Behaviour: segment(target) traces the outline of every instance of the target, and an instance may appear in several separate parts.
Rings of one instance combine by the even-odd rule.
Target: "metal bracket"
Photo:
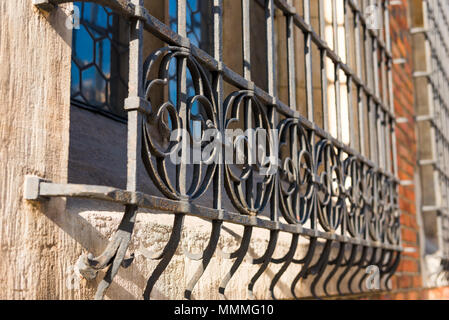
[[[124,108],[127,111],[135,110],[139,110],[140,112],[145,113],[149,115],[151,115],[152,109],[151,103],[147,100],[145,100],[139,97],[129,97],[125,99]]]
[[[134,11],[134,17],[143,21],[146,21],[148,16],[149,16],[148,10],[143,6],[137,5],[139,6],[135,6]]]
[[[31,175],[27,175],[26,177],[25,175],[24,190],[24,198],[27,200],[36,201],[46,199],[40,196],[40,183],[43,182],[51,182],[40,177]]]
[[[82,276],[89,280],[95,279],[98,271],[102,269],[107,269],[105,277],[99,284],[95,297],[96,301],[104,298],[105,293],[118,271],[120,267],[127,268],[133,261],[134,255],[127,259],[125,257],[133,231],[138,208],[136,204],[142,200],[139,193],[130,196],[126,191],[118,193],[111,188],[98,186],[76,186],[70,190],[65,189],[66,185],[53,184],[46,180],[37,176],[28,175],[25,177],[24,192],[24,199],[37,201],[45,199],[45,196],[51,197],[66,196],[70,196],[77,193],[84,198],[89,198],[101,194],[106,197],[125,204],[125,212],[121,222],[103,253],[96,257],[91,254],[85,255],[81,255],[76,263],[77,268]]]

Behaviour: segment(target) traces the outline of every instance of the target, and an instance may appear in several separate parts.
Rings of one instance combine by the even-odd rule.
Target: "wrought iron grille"
[[[424,198],[422,209],[425,223],[437,236],[437,253],[441,261],[441,266],[437,274],[432,276],[438,285],[449,284],[448,262],[449,256],[449,210],[449,130],[448,126],[449,120],[449,98],[448,94],[449,74],[448,64],[449,60],[449,44],[447,40],[449,35],[449,5],[446,1],[432,0],[424,0],[423,5],[424,27],[412,29],[412,34],[423,34],[425,38],[426,50],[427,70],[414,72],[418,82],[424,80],[428,88],[428,102],[419,107],[417,120],[420,124],[418,133],[421,137],[421,143],[428,143],[428,146],[421,145],[422,150],[419,162],[423,188],[429,188],[435,193],[435,197],[430,198],[431,202]]]
[[[101,256],[82,256],[83,271],[87,278],[98,269],[109,268],[98,288],[96,298],[101,299],[124,260],[139,207],[174,213],[175,219],[170,238],[164,250],[152,258],[160,261],[149,279],[143,295],[148,299],[156,282],[171,260],[178,246],[185,215],[192,215],[212,221],[211,236],[204,252],[194,259],[203,261],[185,288],[185,297],[189,298],[216,251],[223,222],[244,225],[244,231],[239,248],[227,257],[235,260],[217,289],[224,298],[227,285],[247,254],[253,230],[260,227],[271,231],[266,252],[252,263],[260,266],[248,285],[248,295],[252,299],[254,286],[270,263],[281,264],[270,285],[271,295],[275,298],[274,289],[287,268],[297,268],[297,275],[291,285],[292,296],[301,279],[312,277],[311,294],[318,298],[318,286],[327,296],[330,280],[335,279],[338,294],[366,291],[366,267],[378,266],[382,280],[382,288],[386,288],[399,263],[401,250],[396,170],[395,121],[392,99],[392,61],[390,39],[388,1],[319,0],[320,32],[315,31],[311,24],[311,0],[299,1],[300,7],[293,6],[292,1],[276,0],[259,1],[264,10],[264,34],[259,36],[266,41],[266,91],[254,84],[252,77],[251,41],[250,2],[255,0],[241,0],[243,75],[223,63],[223,0],[209,0],[212,9],[208,18],[213,21],[210,53],[198,48],[187,36],[186,0],[178,0],[176,32],[145,9],[143,0],[91,0],[109,8],[130,22],[129,64],[129,94],[124,107],[128,115],[128,179],[126,191],[110,187],[50,183],[31,177],[27,180],[27,199],[35,200],[41,197],[85,197],[125,204],[125,212],[118,230]],[[245,161],[239,166],[223,161],[230,149],[219,140],[230,127],[242,129],[265,129],[268,146],[264,152],[269,160],[249,164],[249,143],[246,139],[240,155]],[[210,147],[209,160],[189,165],[187,161],[171,164],[170,155],[176,150],[181,159],[188,160],[188,140],[178,137],[177,144],[167,138],[175,129],[185,129],[195,136],[209,129],[216,129],[212,140],[221,142],[211,149],[211,143],[200,144],[201,152]],[[286,46],[288,70],[288,102],[281,101],[277,94],[277,71],[275,19],[284,19],[287,37]],[[330,134],[327,121],[321,129],[315,122],[312,63],[320,66],[320,82],[323,89],[322,106],[323,118],[327,120],[331,107],[336,109],[336,137]],[[295,32],[304,35],[305,101],[296,101],[296,87]],[[171,101],[153,93],[155,88],[169,84],[171,62],[176,66],[176,98]],[[166,42],[166,46],[146,57],[142,55],[145,31]],[[276,260],[273,255],[280,232],[292,234],[289,252],[282,258]],[[334,41],[331,47],[322,37],[325,29],[324,10],[327,3],[331,4]],[[339,49],[337,7],[340,3],[344,9],[345,43],[346,53],[343,58]],[[141,193],[142,181],[148,178],[139,174],[143,168],[164,197],[157,197]],[[375,31],[365,14],[370,5],[379,10],[383,28]],[[347,110],[351,138],[348,144],[341,141],[344,129],[340,115],[344,103]],[[335,105],[327,102],[328,67],[334,70]],[[308,253],[301,259],[294,259],[300,237],[309,240]],[[198,203],[208,191],[212,194],[212,204],[207,207]],[[356,121],[359,133],[359,150],[354,149]],[[307,114],[296,112],[296,106],[305,103]],[[318,61],[313,61],[312,45],[320,52]],[[193,93],[188,92],[187,79],[189,74],[193,82]],[[236,89],[225,96],[225,84]],[[71,2],[67,0],[51,0],[52,5]],[[335,259],[330,257],[334,247],[339,248]],[[152,134],[151,126],[155,126],[161,136]],[[230,143],[231,152],[235,149],[236,136]],[[347,100],[342,101],[344,82]],[[228,199],[233,206],[230,210],[226,203]],[[193,121],[200,124],[194,129]]]

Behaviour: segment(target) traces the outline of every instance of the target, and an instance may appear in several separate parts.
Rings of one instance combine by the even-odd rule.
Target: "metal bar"
[[[223,0],[213,0],[213,23],[214,27],[213,34],[213,49],[214,59],[220,62],[221,66],[223,63],[223,24],[222,20],[223,10]],[[223,106],[224,100],[224,88],[222,71],[215,73],[214,87],[215,97],[217,104],[216,117],[221,120],[217,123],[222,137],[224,137],[224,124],[222,120],[224,117],[224,110]],[[214,208],[218,209],[222,209],[223,189],[224,170],[222,166],[218,166],[218,171],[214,180]],[[223,163],[224,157],[223,152],[220,152],[220,163]]]
[[[362,91],[361,87],[357,84],[358,115],[359,127],[359,133],[360,153],[365,156],[367,156],[365,141],[365,122],[364,124],[365,115],[362,96]],[[355,52],[356,63],[357,75],[361,80],[362,76],[362,62],[361,41],[360,37],[361,33],[360,24],[360,15],[356,12],[354,12],[354,17],[355,39],[355,48],[356,54]]]
[[[335,105],[336,109],[335,113],[336,115],[337,137],[338,141],[342,141],[342,120],[341,103],[340,80],[340,63],[334,63],[334,75],[335,97]],[[332,21],[333,41],[334,49],[337,54],[339,54],[339,45],[337,15],[337,0],[332,0]]]
[[[326,132],[330,131],[329,130],[329,122],[328,101],[328,96],[327,98],[328,90],[327,68],[326,61],[327,53],[326,49],[320,48],[320,56],[321,78],[322,105],[323,111],[323,127]],[[323,37],[325,33],[325,28],[324,5],[324,0],[319,0],[319,13],[320,35]]]
[[[251,84],[251,54],[250,37],[251,33],[250,26],[250,4],[249,0],[242,0],[243,37],[242,35],[243,43],[242,45],[243,49],[243,64],[244,78]],[[246,196],[246,201],[250,207],[250,208],[254,208],[255,202],[253,195],[253,172],[251,172],[250,175],[246,181],[246,190],[245,188]],[[246,100],[245,103],[244,121],[247,129],[251,129],[254,127],[252,118],[253,114],[252,107],[252,100]],[[254,163],[253,154],[250,150],[254,150],[255,142],[251,134],[248,138],[248,151],[247,149],[249,163]],[[270,65],[268,61],[268,69]]]
[[[127,149],[128,147],[127,168],[128,172],[127,179],[127,189],[131,191],[138,191],[141,186],[139,179],[139,175],[142,171],[141,151],[142,139],[142,114],[140,110],[140,102],[144,96],[142,84],[143,73],[142,69],[143,63],[143,22],[139,20],[134,20],[131,25],[129,52],[129,82],[128,87],[129,97],[125,103],[125,108],[128,112],[128,138]],[[137,105],[131,105],[132,100],[137,101]],[[143,2],[136,1],[135,4],[143,4]]]
[[[265,10],[266,24],[267,50],[267,69],[268,91],[271,96],[276,96],[276,89],[275,74],[276,70],[275,61],[275,53],[276,49],[275,44],[275,36],[274,21],[275,17],[274,13],[275,7],[273,0],[266,0],[266,6]],[[275,172],[274,191],[273,195],[271,199],[270,218],[275,221],[279,221],[279,196],[278,192],[279,186],[279,173]],[[274,106],[275,102],[274,100],[268,104],[270,109],[270,120],[272,128],[276,128],[279,120],[279,116]]]
[[[356,238],[352,238],[329,232],[325,232],[306,228],[299,225],[288,224],[264,219],[253,216],[244,216],[240,214],[205,207],[186,202],[181,202],[149,195],[138,192],[134,192],[111,187],[75,184],[59,184],[47,182],[41,180],[36,184],[33,183],[33,190],[36,194],[38,200],[53,197],[64,197],[92,199],[123,204],[134,205],[143,208],[153,210],[151,214],[167,213],[182,214],[204,218],[210,220],[219,220],[240,225],[261,228],[269,230],[286,232],[300,235],[308,237],[318,237],[323,239],[382,248],[399,251],[403,249],[399,246],[373,241],[368,241]],[[30,177],[26,179],[37,179],[34,177]]]
[[[347,86],[348,115],[349,119],[348,123],[349,131],[349,145],[353,148],[355,148],[355,138],[356,136],[355,132],[354,119],[354,107],[352,87],[352,76],[347,76],[346,84]],[[349,8],[347,0],[344,0],[343,4],[344,8],[344,26],[345,36],[346,62],[349,66],[351,62],[351,32],[349,22],[349,12],[351,9]]]
[[[176,100],[179,117],[185,129],[187,128],[188,114],[186,96],[187,98],[187,60],[184,58],[177,60],[177,96]],[[176,165],[177,174],[176,188],[183,196],[187,197],[187,170],[186,166],[188,162],[188,141],[187,137],[182,137],[181,156],[180,164]],[[186,17],[186,0],[177,0],[177,31],[179,35],[185,37],[187,36]]]
[[[242,28],[243,34],[242,38],[243,44],[242,42],[243,54],[243,72],[245,80],[251,81],[251,55],[250,36],[251,32],[250,27],[250,0],[242,0]]]
[[[313,122],[314,120],[313,94],[312,69],[312,51],[311,34],[308,30],[304,30],[304,44],[305,70],[306,92],[307,116],[308,119]],[[310,0],[304,0],[304,21],[310,26]]]
[[[307,108],[307,117],[310,121],[314,122],[313,92],[312,65],[312,46],[310,28],[309,30],[303,30],[304,34],[304,47],[305,69],[306,102]],[[316,141],[315,142],[316,136],[314,131],[311,131],[309,138],[309,142],[311,146],[313,162],[316,163],[317,158]],[[304,18],[305,23],[310,26],[310,0],[304,0],[303,4]],[[315,201],[312,206],[313,206],[313,212],[310,223],[312,229],[318,229],[318,215],[316,211],[318,205]],[[323,112],[326,111],[327,113],[327,98],[326,101],[326,106],[323,105]],[[327,124],[328,119],[323,119],[323,123]],[[323,55],[322,61],[323,65],[325,64],[324,57]],[[325,75],[326,79],[326,88],[327,86],[327,75]],[[325,71],[325,66],[322,70],[322,72]]]
[[[275,7],[274,6],[273,0],[266,0],[265,16],[266,20],[266,26],[267,48],[267,70],[268,90],[268,94],[273,97],[277,96],[276,95],[276,88],[275,77],[276,71],[275,60],[275,33],[274,22],[275,18],[274,11]]]
[[[288,81],[288,102],[290,107],[295,110],[297,109],[296,102],[296,79],[295,56],[295,47],[294,34],[295,30],[294,29],[293,16],[289,14],[286,17],[286,23],[287,45],[287,59]],[[292,0],[289,0],[288,3],[291,4]]]

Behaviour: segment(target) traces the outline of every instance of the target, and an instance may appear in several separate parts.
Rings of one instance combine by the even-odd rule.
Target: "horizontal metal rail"
[[[353,238],[335,233],[325,232],[314,229],[307,228],[297,225],[287,224],[253,216],[246,216],[236,213],[201,206],[188,202],[176,201],[164,198],[153,196],[139,192],[132,192],[111,187],[91,185],[75,184],[60,184],[48,182],[38,177],[32,176],[27,176],[26,184],[30,186],[27,190],[26,200],[45,200],[45,198],[59,197],[80,198],[98,200],[128,205],[135,205],[139,207],[154,210],[151,214],[164,213],[183,214],[211,220],[218,220],[235,224],[260,228],[275,231],[279,231],[327,240],[335,240],[346,243],[357,245],[375,247],[390,250],[403,251],[402,246],[388,244],[377,241],[369,241],[359,238]]]

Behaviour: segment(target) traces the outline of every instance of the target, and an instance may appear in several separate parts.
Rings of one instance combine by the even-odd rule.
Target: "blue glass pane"
[[[200,48],[205,49],[204,44],[206,39],[202,39],[203,27],[202,23],[206,23],[202,16],[203,13],[200,6],[200,0],[186,0],[186,29],[187,35],[190,40],[192,44]],[[177,0],[170,0],[169,5],[170,27],[177,33]]]
[[[177,91],[176,72],[177,68],[176,67],[176,61],[174,60],[170,62],[169,69],[169,75],[170,79],[169,86],[169,96],[170,102],[175,105],[176,105],[177,95]]]
[[[78,63],[82,66],[89,65],[87,64],[93,63],[94,59],[94,41],[86,30],[86,29],[82,27],[74,33],[73,38],[73,48],[74,54]]]
[[[108,22],[108,14],[104,9],[104,8],[98,5],[91,3],[84,3],[84,7],[82,11],[82,17],[85,21],[95,25],[102,28],[107,28]]]
[[[170,0],[169,5],[169,9],[170,25],[171,29],[177,32],[177,0]]]
[[[106,82],[94,66],[82,71],[82,81],[81,92],[84,98],[88,101],[94,105],[99,106],[103,106],[106,102]]]
[[[96,64],[106,78],[110,78],[111,74],[111,44],[110,40],[106,39],[105,40],[99,41],[96,44]]]
[[[76,64],[72,62],[71,69],[71,92],[72,96],[74,96],[79,93],[80,89],[80,73],[79,69]]]
[[[127,93],[127,62],[128,40],[121,38],[126,37],[126,33],[118,34],[119,28],[126,27],[125,23],[120,24],[120,20],[111,10],[92,3],[76,2],[75,6],[79,8],[81,13],[80,28],[73,30],[72,45],[72,81],[71,98],[87,106],[111,112],[121,117],[126,117],[123,107],[123,100]]]

